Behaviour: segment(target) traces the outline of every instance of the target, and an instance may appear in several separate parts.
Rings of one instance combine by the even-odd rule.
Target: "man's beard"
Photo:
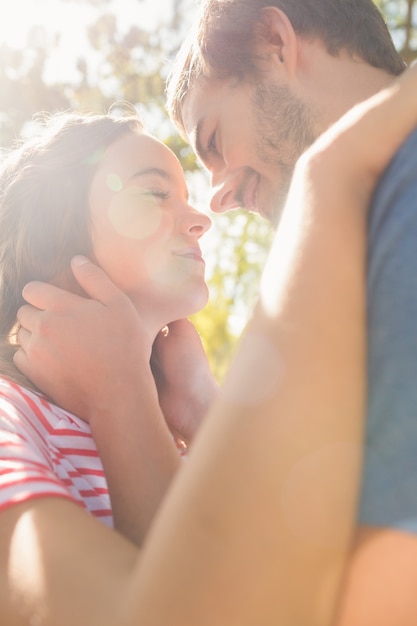
[[[318,114],[313,108],[295,96],[288,87],[261,83],[257,85],[255,91],[253,99],[253,109],[254,131],[257,139],[256,148],[258,158],[268,166],[276,167],[280,184],[275,196],[271,201],[272,206],[262,208],[262,213],[276,226],[279,220],[288,193],[295,164],[302,153],[313,143],[318,133],[314,130],[317,126]]]

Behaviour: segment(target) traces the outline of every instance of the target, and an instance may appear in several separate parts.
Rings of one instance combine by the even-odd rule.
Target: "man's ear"
[[[255,27],[255,37],[257,54],[262,61],[266,62],[265,70],[270,62],[285,72],[291,77],[295,74],[297,63],[298,50],[297,37],[291,22],[285,13],[276,7],[269,6],[262,9],[259,19]]]

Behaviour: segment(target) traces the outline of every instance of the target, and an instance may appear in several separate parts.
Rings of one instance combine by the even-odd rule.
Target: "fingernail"
[[[76,266],[81,266],[85,264],[89,261],[87,257],[81,255],[77,255],[72,258],[72,264]]]

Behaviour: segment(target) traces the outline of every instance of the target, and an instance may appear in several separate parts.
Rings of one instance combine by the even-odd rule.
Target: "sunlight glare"
[[[37,531],[34,517],[32,513],[28,511],[21,516],[16,525],[11,539],[7,574],[12,592],[15,596],[15,602],[21,602],[25,603],[30,602],[44,595],[45,583],[45,578],[40,538]],[[30,597],[27,596],[27,589],[31,589]],[[35,615],[32,622],[35,623]]]
[[[62,0],[13,0],[7,7],[0,11],[0,45],[5,44],[16,49],[23,49],[27,44],[28,33],[36,26],[44,28],[49,37],[60,36],[60,43],[59,50],[54,53],[52,61],[53,69],[51,79],[68,73],[70,65],[74,65],[77,58],[85,52],[89,51],[86,35],[86,29],[98,19],[102,13],[111,13],[116,15],[119,27],[123,31],[128,30],[130,26],[135,25],[146,30],[156,29],[161,19],[169,14],[169,10],[172,6],[172,2],[167,0],[112,0],[102,5],[95,6],[87,2],[70,2]]]
[[[80,7],[77,7],[77,12],[74,11],[74,6],[70,3],[65,3],[60,0],[38,0],[34,3],[33,0],[14,0],[13,3],[7,3],[7,9],[1,12],[0,27],[0,43],[6,43],[15,48],[20,48],[26,45],[27,35],[31,28],[35,26],[42,26],[48,31],[52,33],[57,31],[62,32],[64,27],[71,29],[75,24],[78,19],[77,13]]]

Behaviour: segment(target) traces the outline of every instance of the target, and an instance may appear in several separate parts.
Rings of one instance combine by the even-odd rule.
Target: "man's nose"
[[[238,177],[235,175],[229,175],[220,181],[213,176],[211,183],[212,191],[210,202],[210,207],[213,212],[219,213],[234,209],[239,208],[240,204],[239,200],[236,197],[236,193],[238,189]]]

